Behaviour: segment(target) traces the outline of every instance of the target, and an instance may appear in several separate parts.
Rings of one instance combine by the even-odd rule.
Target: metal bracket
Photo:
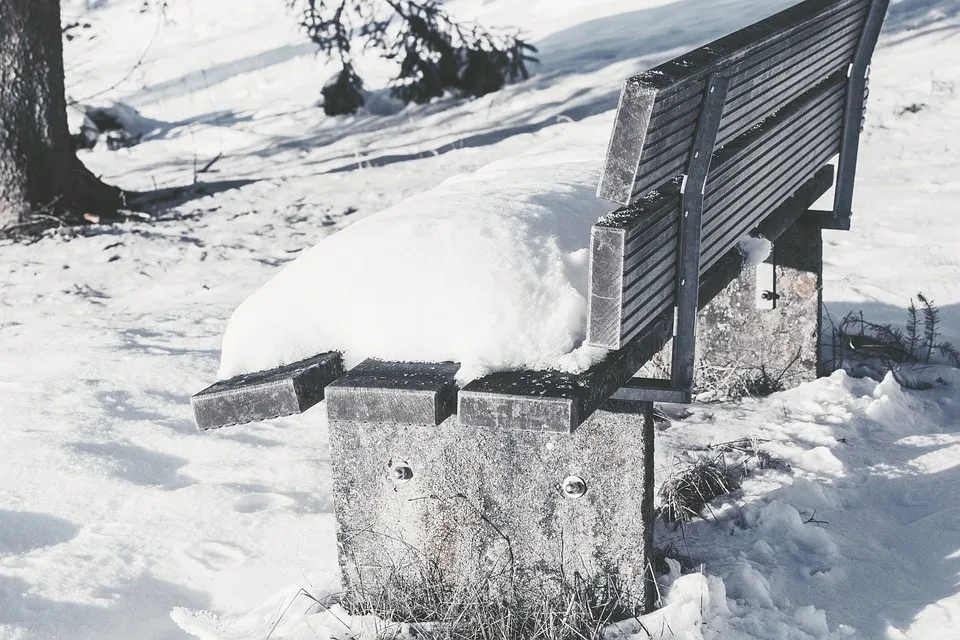
[[[700,249],[706,184],[730,82],[729,78],[713,73],[707,80],[694,138],[680,190],[681,202],[680,234],[676,283],[671,373],[671,379],[634,378],[612,396],[614,399],[686,403],[691,401],[694,375],[697,315],[699,308],[700,266]]]
[[[708,79],[698,120],[697,127],[687,166],[681,200],[680,234],[676,296],[677,320],[673,344],[671,375],[672,388],[689,392],[693,386],[700,269],[700,250],[705,187],[730,82],[728,78],[713,73]]]
[[[849,218],[852,212],[853,189],[858,155],[859,137],[862,129],[871,57],[875,48],[890,0],[871,0],[870,6],[852,63],[848,69],[846,100],[844,109],[839,161],[833,211],[835,216],[842,218]]]
[[[756,293],[755,300],[756,308],[760,310],[775,310],[779,296],[776,290],[776,276],[773,255],[756,266]]]
[[[638,401],[666,403],[687,404],[691,402],[692,391],[673,388],[669,379],[633,377],[625,385],[611,396],[612,399],[617,400],[634,402]]]

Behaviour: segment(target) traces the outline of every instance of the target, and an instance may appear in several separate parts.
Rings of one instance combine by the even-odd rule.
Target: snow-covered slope
[[[49,237],[32,244],[0,244],[0,550],[0,638],[192,638],[264,638],[301,586],[320,596],[338,585],[324,407],[299,416],[198,435],[191,421],[189,396],[216,378],[221,338],[231,311],[301,251],[354,221],[436,186],[445,178],[564,139],[580,119],[610,111],[625,75],[784,7],[789,1],[694,0],[581,3],[464,0],[450,5],[488,22],[523,25],[540,44],[544,65],[531,80],[473,102],[452,97],[404,110],[383,99],[380,114],[327,120],[313,104],[329,71],[297,34],[282,0],[171,1],[166,15],[140,12],[141,0],[65,3],[66,20],[85,19],[92,26],[66,45],[69,94],[88,103],[123,100],[160,124],[131,150],[81,154],[94,171],[131,189],[171,188],[198,180],[214,195],[186,203],[157,221],[94,229],[77,238]],[[761,437],[792,469],[760,472],[712,519],[687,526],[685,542],[662,530],[657,544],[673,544],[703,566],[702,571],[665,580],[669,608],[645,621],[654,633],[693,638],[957,638],[960,615],[957,515],[960,511],[958,381],[946,371],[933,392],[902,391],[892,382],[855,381],[840,375],[762,400],[727,407],[702,406],[658,435],[658,477],[693,447],[750,436]],[[896,4],[875,60],[852,233],[828,233],[825,297],[831,315],[862,308],[868,319],[900,321],[908,298],[920,289],[941,305],[945,338],[960,343],[960,140],[960,46],[954,1],[907,0]],[[315,638],[330,617],[303,614],[310,603],[299,597],[271,637]]]

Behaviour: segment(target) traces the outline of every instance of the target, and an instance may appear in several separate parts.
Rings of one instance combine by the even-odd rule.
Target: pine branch
[[[478,97],[500,89],[505,83],[529,77],[527,64],[538,61],[532,54],[537,50],[515,33],[491,31],[477,25],[457,22],[446,13],[438,0],[287,0],[290,7],[301,10],[300,25],[322,53],[339,57],[345,71],[326,85],[325,90],[343,104],[356,103],[355,96],[362,81],[351,65],[351,43],[360,42],[364,50],[375,49],[385,58],[399,61],[399,71],[391,87],[392,94],[405,102],[424,103],[443,94],[448,89],[457,89],[469,96]],[[338,86],[348,93],[341,101]]]
[[[936,339],[939,333],[939,311],[932,300],[927,299],[922,293],[918,293],[918,298],[923,306],[924,324],[924,342],[921,349],[926,351],[924,362],[929,363],[935,347]]]
[[[960,351],[951,343],[944,341],[935,344],[933,347],[955,367],[960,367]]]
[[[911,298],[908,310],[908,317],[906,325],[906,332],[908,344],[910,352],[916,354],[919,341],[918,330],[918,318],[917,309],[912,298]]]

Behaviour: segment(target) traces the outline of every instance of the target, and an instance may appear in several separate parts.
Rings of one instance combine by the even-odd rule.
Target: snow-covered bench
[[[772,267],[756,270],[757,306],[772,307],[778,299],[803,301],[805,321],[817,331],[821,228],[849,229],[853,182],[869,64],[888,0],[806,0],[785,11],[627,80],[609,137],[609,120],[600,116],[571,126],[551,145],[445,183],[428,193],[356,223],[325,240],[289,266],[236,311],[225,336],[221,374],[226,378],[192,399],[199,427],[208,428],[303,410],[325,393],[330,430],[340,555],[346,586],[391,590],[391,579],[413,584],[424,577],[410,574],[424,558],[456,576],[484,575],[508,562],[511,576],[611,574],[644,609],[652,514],[652,401],[689,402],[692,393],[698,310],[736,281],[743,267],[742,239],[755,230],[771,242],[792,233],[794,245],[811,244],[812,272],[778,293]],[[642,401],[645,417],[641,422],[609,414],[587,421],[610,397]],[[661,379],[633,377],[673,337],[671,376]],[[808,211],[834,182],[830,158],[840,153],[833,211]],[[742,305],[717,324],[736,326]],[[727,326],[727,335],[764,332],[760,322],[751,332]]]
[[[624,86],[597,191],[600,198],[625,205],[601,219],[590,232],[585,336],[574,295],[585,265],[572,265],[569,237],[604,211],[601,200],[586,201],[584,182],[594,175],[581,167],[595,163],[597,122],[580,126],[579,138],[449,183],[322,242],[239,308],[225,337],[223,373],[244,375],[215,385],[193,398],[201,429],[304,410],[326,392],[331,418],[439,422],[456,411],[462,424],[571,432],[609,397],[689,402],[693,382],[696,312],[740,272],[739,239],[758,228],[771,241],[799,218],[833,181],[827,160],[840,153],[834,210],[814,220],[833,228],[848,228],[860,127],[870,59],[886,8],[887,0],[808,0],[770,18],[632,78]],[[671,379],[632,379],[632,375],[674,334]],[[292,363],[327,349],[322,376],[310,360],[312,388]],[[338,352],[376,357],[343,377]],[[327,289],[306,304],[296,300],[298,285],[314,280]],[[438,375],[437,360],[457,361]],[[559,267],[581,273],[557,278]],[[440,292],[461,291],[445,303]],[[272,365],[289,366],[279,379]],[[512,276],[530,270],[527,282]]]

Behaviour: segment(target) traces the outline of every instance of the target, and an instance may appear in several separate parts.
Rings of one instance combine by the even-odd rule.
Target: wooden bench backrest
[[[837,70],[846,70],[852,59],[864,25],[870,0],[808,0],[775,15],[629,79],[625,81],[597,196],[624,205],[683,171],[692,143],[706,83],[711,74],[718,73],[730,79],[730,87],[716,145],[721,146],[752,127]]]
[[[702,275],[744,236],[804,184],[840,150],[848,86],[847,77],[870,12],[871,0],[808,0],[767,19],[632,78],[625,83],[597,196],[627,205],[601,220],[592,231],[587,343],[617,349],[638,336],[649,323],[676,302],[681,226],[680,176],[689,164],[708,81],[719,75],[729,80],[706,185],[698,268]]]

